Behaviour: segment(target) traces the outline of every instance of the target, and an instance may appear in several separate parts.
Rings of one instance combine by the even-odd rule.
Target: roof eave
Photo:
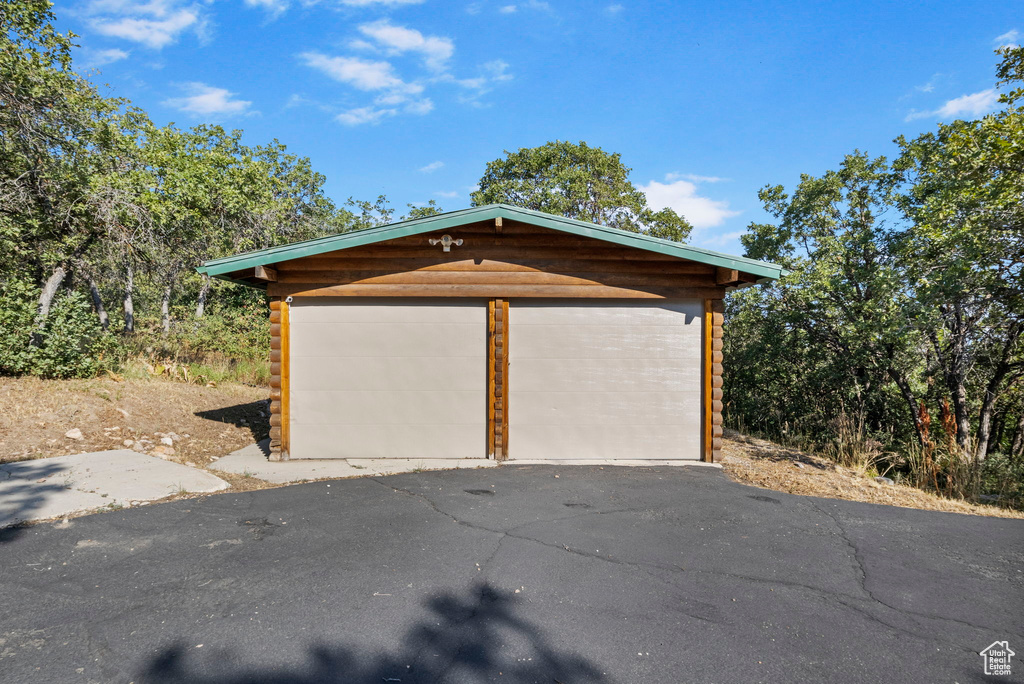
[[[343,233],[316,239],[208,261],[196,269],[199,273],[246,285],[253,284],[230,278],[230,274],[260,265],[266,265],[428,232],[447,229],[473,222],[491,220],[499,217],[512,219],[615,244],[649,251],[719,267],[738,270],[759,278],[758,282],[776,280],[789,273],[779,265],[726,254],[648,236],[502,204],[478,207],[347,233]]]

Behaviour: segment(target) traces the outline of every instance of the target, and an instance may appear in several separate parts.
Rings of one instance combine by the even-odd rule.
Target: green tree
[[[937,368],[952,403],[956,424],[956,441],[960,448],[980,461],[990,450],[993,416],[1000,394],[1024,375],[1024,173],[1024,107],[1018,106],[1023,91],[1018,87],[1000,98],[1007,108],[976,121],[956,120],[911,140],[897,139],[903,153],[897,165],[907,186],[899,202],[912,226],[902,237],[902,250],[910,286],[916,294],[915,317],[926,332]],[[1024,48],[1001,49],[1002,61],[997,71],[1003,85],[1020,85],[1024,72]]]
[[[1024,48],[1000,50],[999,85],[1010,87],[1000,100],[1005,108],[975,121],[950,121],[912,140],[898,139],[902,154],[891,166],[857,153],[846,158],[840,167],[817,178],[804,176],[790,197],[780,185],[763,189],[760,196],[777,223],[753,225],[744,240],[748,256],[783,261],[794,273],[772,287],[735,293],[728,299],[725,349],[730,371],[725,395],[732,423],[752,425],[777,436],[804,431],[814,443],[829,445],[834,453],[845,439],[831,418],[855,407],[870,432],[896,450],[923,455],[928,482],[946,492],[970,495],[1010,480],[1009,491],[1020,492],[1018,455],[1024,451],[1024,164]],[[916,452],[903,438],[915,434],[922,448]],[[898,397],[904,408],[896,413],[890,407]],[[941,419],[928,428],[935,407]]]
[[[732,367],[751,378],[727,388],[727,401],[749,422],[764,420],[763,408],[747,396],[755,382],[771,379],[756,394],[774,393],[778,402],[789,402],[790,409],[779,409],[784,421],[799,415],[815,423],[814,430],[823,431],[844,411],[876,433],[898,422],[881,387],[890,381],[899,389],[910,424],[917,424],[917,399],[912,385],[913,351],[917,334],[904,315],[908,297],[900,280],[900,265],[891,243],[900,226],[894,203],[895,177],[884,158],[874,158],[860,152],[847,156],[838,169],[816,177],[804,175],[790,197],[781,186],[767,187],[758,193],[767,211],[779,220],[777,224],[751,224],[749,233],[741,238],[749,257],[780,262],[793,272],[782,283],[759,292],[739,292],[730,299],[730,311],[739,324],[730,323],[726,342]]]
[[[553,141],[534,148],[522,148],[516,152],[505,151],[505,157],[488,163],[478,190],[472,193],[473,206],[502,203],[677,241],[686,241],[693,227],[684,218],[668,208],[656,212],[649,207],[645,196],[629,179],[630,168],[623,165],[619,154],[610,154],[598,147],[590,147],[584,142]]]
[[[443,209],[437,205],[436,201],[432,199],[425,204],[417,206],[418,205],[408,204],[408,213],[403,218],[403,220],[410,220],[428,217],[443,213]]]
[[[6,254],[0,272],[5,278],[24,277],[41,284],[38,306],[38,326],[43,326],[52,301],[67,275],[103,237],[107,227],[98,213],[111,197],[102,181],[118,162],[119,139],[133,112],[123,111],[123,101],[101,97],[94,86],[71,70],[72,35],[55,32],[50,2],[43,0],[6,0],[0,13],[0,250]]]

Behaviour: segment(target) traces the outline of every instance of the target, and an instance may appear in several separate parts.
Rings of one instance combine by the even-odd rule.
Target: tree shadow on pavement
[[[67,485],[61,482],[39,482],[65,471],[67,469],[48,461],[22,461],[12,463],[0,464],[0,544],[11,542],[23,533],[25,529],[24,522],[33,518],[33,513],[44,507],[52,496],[66,489]]]
[[[135,680],[141,684],[336,684],[380,682],[394,682],[423,684],[448,681],[479,681],[493,677],[505,682],[559,682],[563,684],[603,681],[601,671],[581,656],[560,651],[551,644],[538,627],[516,615],[517,600],[513,592],[503,592],[484,582],[470,589],[464,597],[448,594],[426,600],[428,616],[411,626],[404,636],[402,649],[397,652],[382,652],[367,656],[343,645],[316,644],[310,647],[305,663],[291,668],[265,667],[231,664],[234,659],[230,653],[218,657],[209,652],[210,659],[201,664],[195,651],[180,644],[167,648],[153,658]]]

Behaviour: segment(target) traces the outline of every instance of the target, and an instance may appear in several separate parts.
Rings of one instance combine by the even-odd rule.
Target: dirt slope
[[[221,456],[267,436],[269,430],[268,389],[235,384],[212,387],[192,385],[161,378],[113,380],[109,378],[59,381],[30,378],[0,378],[0,463],[74,453],[126,448],[147,452],[174,451],[163,455],[171,460],[203,466],[212,458]],[[81,439],[66,438],[66,432],[77,428],[83,434]],[[161,437],[171,435],[172,446],[161,445]]]
[[[910,486],[879,484],[874,479],[810,454],[782,447],[767,441],[728,432],[723,447],[723,468],[733,479],[743,483],[792,494],[841,499],[912,508],[996,517],[1024,518],[1024,512],[1009,510],[992,505],[979,505],[962,501],[946,499]]]

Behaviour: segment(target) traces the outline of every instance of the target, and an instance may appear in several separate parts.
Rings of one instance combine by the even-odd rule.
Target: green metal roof
[[[775,280],[788,273],[780,265],[716,252],[685,244],[503,204],[492,204],[356,231],[309,240],[207,261],[196,269],[199,273],[234,281],[228,274],[255,267],[424,233],[452,228],[470,223],[500,218],[518,221],[568,233],[720,267],[739,270],[766,280]]]

